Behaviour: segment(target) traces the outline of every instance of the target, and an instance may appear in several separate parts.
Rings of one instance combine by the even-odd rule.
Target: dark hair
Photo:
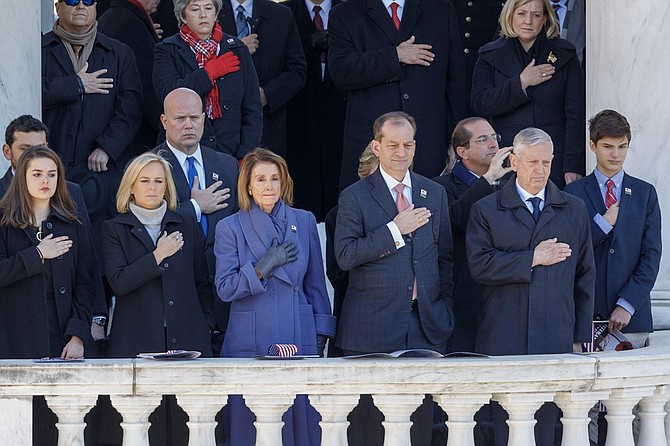
[[[57,167],[57,181],[56,190],[50,201],[51,208],[69,221],[77,220],[77,210],[67,190],[64,167],[60,158],[54,151],[43,145],[38,145],[24,151],[17,164],[14,176],[6,193],[0,202],[0,210],[3,214],[0,220],[0,224],[20,228],[25,228],[34,224],[33,202],[27,188],[26,176],[29,164],[33,159],[45,158],[53,160]]]
[[[267,149],[263,148],[256,148],[244,156],[240,168],[238,179],[238,201],[240,210],[245,211],[251,209],[251,202],[249,190],[249,186],[251,182],[251,176],[253,168],[258,164],[263,163],[268,163],[276,165],[279,171],[280,181],[281,186],[280,193],[281,199],[290,207],[293,203],[293,180],[291,179],[286,161],[282,157]]]
[[[595,144],[601,139],[607,137],[619,137],[626,136],[630,143],[631,137],[631,131],[630,126],[626,118],[619,113],[613,110],[606,109],[593,116],[589,121],[589,138]]]
[[[400,124],[405,121],[409,122],[413,129],[414,134],[416,134],[417,126],[414,118],[408,114],[404,112],[400,111],[395,111],[386,113],[380,116],[374,121],[373,128],[374,140],[381,141],[382,136],[381,129],[386,122],[390,122],[392,125],[396,125]]]
[[[457,147],[469,147],[469,142],[473,135],[472,132],[467,129],[466,126],[472,123],[482,121],[488,122],[483,118],[474,116],[476,117],[472,117],[466,118],[458,122],[452,134],[451,142],[452,148],[457,160],[461,161],[462,160],[461,156],[457,153]]]
[[[49,132],[47,126],[37,119],[30,115],[22,115],[10,122],[10,123],[6,129],[5,136],[5,143],[10,147],[15,141],[15,133],[18,132],[24,133],[45,132],[47,142],[49,137]]]

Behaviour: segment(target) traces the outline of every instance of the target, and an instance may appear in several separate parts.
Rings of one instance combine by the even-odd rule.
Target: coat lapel
[[[128,211],[128,212],[121,214],[117,217],[117,221],[126,225],[131,226],[131,234],[139,240],[150,253],[156,248],[156,246],[153,241],[142,224],[132,212]]]
[[[499,206],[503,209],[514,210],[516,218],[530,230],[532,231],[535,229],[536,225],[531,214],[525,204],[522,202],[516,189],[516,176],[513,176],[500,191],[498,198]]]
[[[164,141],[158,148],[159,153],[172,165],[174,183],[177,190],[178,198],[181,202],[190,200],[191,196],[187,178],[183,173],[183,169],[179,164],[177,159]]]
[[[380,29],[386,34],[390,42],[396,45],[398,38],[398,29],[397,31],[388,12],[381,1],[382,0],[367,0],[368,14],[373,22],[375,22]],[[401,28],[402,30],[402,23]]]
[[[390,219],[393,219],[398,213],[396,205],[393,200],[392,196],[378,168],[373,174],[369,176],[367,180],[372,187],[370,191],[371,197],[377,202],[381,209],[383,209]]]
[[[589,198],[592,207],[597,213],[601,214],[605,213],[606,209],[599,186],[594,174],[592,173],[585,178],[584,183],[584,188],[585,192]]]
[[[635,190],[633,186],[633,182],[629,176],[624,173],[622,184],[622,188],[620,198],[619,211],[617,219],[617,226],[619,226],[626,221],[630,212],[631,203],[633,198],[632,197],[635,192]],[[615,230],[613,232],[613,240],[616,238],[620,231]]]
[[[398,31],[398,41],[402,42],[410,38],[414,29],[414,27],[420,17],[422,12],[421,1],[419,0],[407,0],[405,4],[400,27]],[[448,26],[448,24],[444,24],[444,26]]]

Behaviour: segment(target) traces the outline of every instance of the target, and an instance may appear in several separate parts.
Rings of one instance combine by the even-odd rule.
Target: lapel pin
[[[427,196],[427,191],[423,189],[421,189],[420,192],[420,196],[425,199]]]
[[[217,173],[213,173],[212,176],[213,181],[216,181],[214,182],[218,181],[219,177]]]
[[[227,42],[228,44],[232,44],[234,43],[234,39],[230,38],[228,40],[227,38]]]
[[[547,62],[552,63],[552,64],[556,62],[557,61],[557,57],[554,55],[552,51],[551,50],[547,58]]]
[[[294,233],[297,232],[297,228],[296,225],[291,225],[291,229],[293,233],[294,231]]]
[[[624,187],[624,193],[627,195],[632,195],[632,190],[630,188],[626,187],[625,189]]]

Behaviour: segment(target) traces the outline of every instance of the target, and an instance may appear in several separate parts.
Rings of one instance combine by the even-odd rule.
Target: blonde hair
[[[136,157],[127,165],[120,183],[116,197],[116,208],[119,213],[124,213],[128,212],[131,199],[131,188],[139,176],[142,169],[152,162],[158,162],[163,168],[166,184],[164,199],[166,200],[168,209],[173,210],[177,209],[177,194],[171,172],[172,168],[169,162],[159,154],[147,152]]]
[[[358,173],[359,178],[362,179],[368,176],[372,173],[377,169],[379,164],[379,160],[372,150],[372,145],[370,142],[361,154],[359,158]]]
[[[249,187],[251,180],[251,174],[253,169],[257,164],[264,163],[268,163],[276,165],[279,171],[281,188],[280,193],[281,199],[289,206],[293,204],[293,181],[289,175],[287,163],[282,157],[267,149],[263,148],[256,148],[244,156],[240,169],[238,179],[238,202],[240,210],[247,211],[251,208],[251,201],[249,191]]]
[[[509,39],[518,37],[513,30],[512,24],[514,12],[520,7],[535,0],[507,0],[503,7],[499,18],[500,32],[500,36]],[[549,2],[549,0],[539,0],[543,6],[544,16],[546,20],[544,27],[547,38],[551,39],[559,37],[560,29],[556,14]]]

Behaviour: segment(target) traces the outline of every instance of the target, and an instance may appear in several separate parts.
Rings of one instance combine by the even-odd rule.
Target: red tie
[[[397,192],[396,205],[399,212],[406,210],[410,206],[407,199],[403,193],[405,186],[403,183],[398,183],[393,189]],[[418,291],[417,284],[415,276],[413,285],[412,296],[412,300],[415,300],[417,297],[417,289]]]
[[[316,31],[324,31],[324,26],[322,18],[319,12],[323,9],[319,5],[315,5],[313,8],[314,16],[313,23]],[[321,51],[320,56],[320,62],[325,64],[326,60],[326,53]]]
[[[613,180],[609,179],[606,183],[607,189],[605,200],[605,204],[608,209],[617,202],[616,197],[614,192],[614,188],[615,184]]]
[[[400,27],[400,20],[398,16],[397,11],[399,4],[395,2],[391,2],[390,6],[392,13],[392,20],[397,31]]]

